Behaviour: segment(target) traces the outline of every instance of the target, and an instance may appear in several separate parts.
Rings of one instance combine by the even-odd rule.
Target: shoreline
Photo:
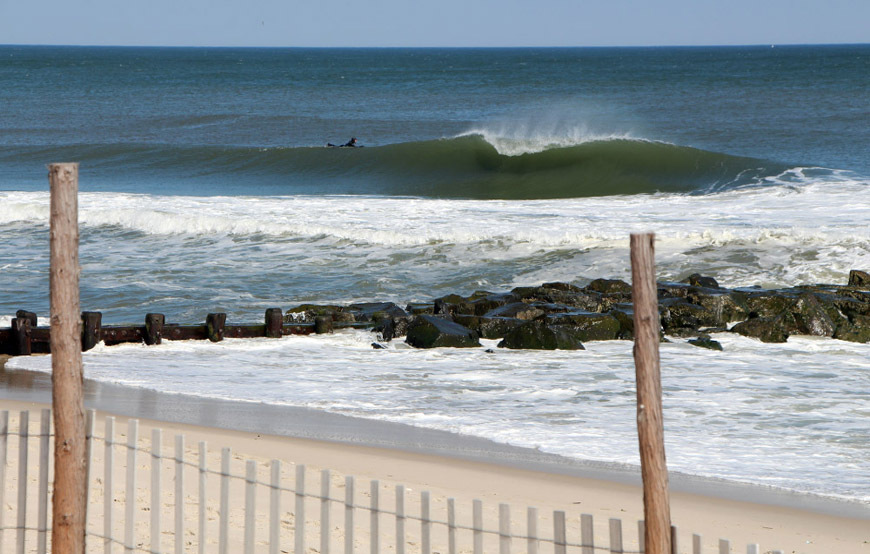
[[[129,417],[175,425],[179,424],[224,431],[261,434],[293,440],[310,441],[344,447],[377,449],[394,456],[407,455],[442,458],[465,462],[486,464],[515,470],[597,481],[640,489],[641,484],[639,467],[613,463],[577,459],[497,442],[483,438],[391,422],[359,418],[301,407],[285,406],[166,393],[86,380],[84,390],[86,407],[121,417]],[[793,509],[830,516],[870,520],[870,505],[860,502],[760,485],[692,475],[671,471],[669,475],[671,493],[697,495],[726,501],[745,502],[776,508]],[[5,405],[11,402],[51,405],[51,374],[24,370],[5,370],[6,357],[0,356],[0,397]]]

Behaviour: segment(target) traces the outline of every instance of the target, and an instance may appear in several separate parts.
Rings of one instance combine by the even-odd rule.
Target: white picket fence
[[[590,514],[569,515],[564,510],[540,514],[535,507],[524,508],[520,524],[512,518],[518,511],[506,503],[486,507],[481,500],[459,503],[453,498],[435,497],[425,490],[416,495],[401,484],[387,486],[374,479],[359,490],[354,476],[340,476],[329,470],[308,473],[305,466],[272,460],[265,463],[236,456],[226,447],[217,454],[200,441],[195,450],[187,447],[184,435],[175,435],[173,454],[164,454],[162,430],[153,428],[150,441],[139,439],[137,419],[128,420],[124,440],[116,439],[115,418],[106,416],[103,437],[94,433],[95,414],[91,410],[87,419],[89,483],[86,539],[88,552],[215,553],[323,553],[383,552],[433,554],[479,553],[580,554],[643,552],[643,522],[637,522],[636,534],[624,536],[622,520],[611,518],[599,528]],[[0,411],[0,553],[48,552],[50,548],[50,479],[53,472],[50,410],[41,410],[38,433],[31,433],[30,412],[19,412],[17,433],[9,429],[9,411]],[[702,554],[702,538],[695,533],[688,548],[679,548],[677,527],[672,529],[674,553]],[[718,554],[732,553],[730,542],[719,540]],[[761,554],[756,544],[746,546],[746,554]],[[115,457],[125,454],[124,464]]]

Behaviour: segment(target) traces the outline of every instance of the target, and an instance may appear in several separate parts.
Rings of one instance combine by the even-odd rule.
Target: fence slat
[[[537,535],[538,513],[537,508],[533,507],[528,507],[527,512],[527,554],[538,554],[538,539]]]
[[[609,530],[610,550],[611,554],[623,554],[623,547],[622,524],[621,520],[617,518],[610,518],[609,523]]]
[[[720,539],[719,542],[719,554],[730,554],[730,543],[729,541],[724,539]]]
[[[448,554],[457,554],[456,537],[456,520],[455,499],[451,497],[447,500],[448,518]]]
[[[757,544],[748,544],[747,547],[747,554],[759,554],[759,545]]]
[[[405,554],[405,489],[404,485],[396,485],[395,490],[396,512],[396,554]]]
[[[271,462],[271,480],[270,503],[270,523],[269,554],[279,554],[280,550],[280,503],[281,493],[280,489],[281,481],[281,461],[274,458]]]
[[[125,510],[125,523],[124,544],[125,552],[133,552],[135,548],[135,516],[136,494],[136,466],[138,431],[138,420],[134,419],[128,420],[127,460]]]
[[[88,515],[91,510],[89,505],[92,473],[93,457],[93,445],[95,433],[96,413],[92,408],[86,411],[85,434],[86,443],[85,452],[86,477],[85,481],[86,485],[85,490],[85,501],[86,511],[84,515],[84,526],[87,533],[88,527]]]
[[[510,515],[510,508],[508,504],[500,503],[499,508],[499,554],[510,554],[511,546]]]
[[[676,526],[671,525],[671,531],[670,535],[671,541],[671,554],[678,554],[678,530]]]
[[[47,542],[48,528],[47,523],[48,501],[49,446],[50,434],[51,411],[48,409],[41,409],[40,436],[39,465],[38,521],[38,539],[37,550],[38,554],[45,554],[47,551]]]
[[[151,446],[151,504],[150,508],[151,522],[151,534],[150,541],[152,553],[160,553],[162,503],[161,501],[162,479],[161,471],[162,467],[162,429],[152,429]]]
[[[421,554],[431,554],[431,526],[430,503],[430,495],[429,491],[423,491],[421,494]]]
[[[113,518],[114,496],[113,474],[114,468],[114,430],[115,418],[112,416],[106,416],[104,424],[104,455],[105,459],[104,466],[104,510],[103,515],[104,523],[103,527],[104,541],[104,554],[111,554],[112,550],[113,536]]]
[[[320,549],[320,554],[329,554],[330,546],[330,511],[329,506],[330,484],[330,470],[324,468],[321,472],[321,526]]]
[[[296,465],[295,505],[295,521],[294,528],[295,554],[305,554],[305,480],[305,465]]]
[[[344,527],[345,537],[345,554],[353,554],[354,550],[354,504],[355,490],[354,492],[355,482],[353,476],[345,476],[345,523]]]
[[[645,552],[645,520],[638,520],[638,529],[639,553],[644,554]]]
[[[3,545],[5,530],[5,493],[6,471],[7,457],[8,431],[9,413],[7,409],[0,412],[0,545]]]
[[[564,511],[554,511],[553,515],[554,537],[554,554],[566,554],[567,550],[566,520]]]
[[[482,501],[478,499],[473,499],[473,550],[474,554],[483,554],[483,526]]]
[[[16,551],[20,554],[24,554],[25,550],[26,504],[27,496],[27,475],[29,427],[29,411],[21,411],[19,417],[19,460],[18,483],[17,526],[17,530]]]
[[[247,554],[254,554],[255,550],[255,523],[256,513],[255,509],[256,497],[257,462],[249,459],[246,463],[246,480],[245,503],[244,551]]]
[[[589,514],[581,514],[581,544],[582,546],[581,550],[582,554],[594,554],[594,527],[593,516]]]
[[[701,535],[697,534],[693,534],[693,554],[702,554],[702,539]]]
[[[222,448],[221,461],[220,505],[219,512],[219,546],[218,550],[220,554],[228,554],[229,547],[228,542],[229,536],[229,493],[230,477],[231,449],[227,447]]]
[[[199,497],[199,506],[197,536],[198,536],[198,554],[205,554],[206,550],[206,522],[207,514],[206,510],[207,506],[207,492],[206,488],[207,484],[207,445],[206,441],[199,441],[199,477],[198,481]]]
[[[179,434],[175,436],[175,521],[174,542],[176,554],[183,554],[184,550],[184,507],[185,503],[184,486],[184,470],[185,444],[184,435]]]
[[[379,554],[379,480],[372,480],[370,484],[370,554]]]

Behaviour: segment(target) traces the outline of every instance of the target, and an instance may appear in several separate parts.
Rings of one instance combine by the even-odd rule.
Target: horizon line
[[[386,49],[490,49],[494,50],[521,49],[578,49],[582,48],[595,49],[617,48],[632,49],[677,48],[727,48],[772,47],[839,46],[869,46],[870,42],[810,42],[806,43],[751,43],[717,44],[667,44],[655,45],[651,44],[625,45],[491,45],[484,46],[478,45],[431,45],[351,46],[341,45],[321,46],[279,45],[191,45],[127,44],[80,44],[58,43],[0,43],[0,47],[71,47],[94,48],[179,48],[192,49],[196,48],[257,49],[341,49],[345,50]]]

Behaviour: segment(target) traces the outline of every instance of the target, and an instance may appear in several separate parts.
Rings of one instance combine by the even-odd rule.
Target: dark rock
[[[560,304],[589,311],[602,312],[602,294],[592,291],[586,291],[570,284],[560,283],[547,283],[538,287],[517,287],[510,292],[523,302],[532,303],[537,302],[555,304]]]
[[[776,317],[788,311],[797,300],[797,295],[790,291],[780,290],[770,290],[736,289],[740,292],[745,294],[745,302],[750,318],[754,317],[771,318]]]
[[[448,347],[476,347],[480,345],[476,332],[452,321],[431,315],[421,315],[415,317],[409,325],[407,333],[406,342],[412,346],[419,348]]]
[[[708,336],[704,335],[692,340],[687,341],[688,343],[693,345],[699,347],[705,348],[713,350],[722,351],[723,349],[722,345],[718,341],[714,340]]]
[[[611,309],[608,313],[612,316],[619,322],[620,326],[617,338],[624,340],[633,340],[634,336],[633,332],[634,328],[634,318],[633,305],[631,304],[618,304]]]
[[[372,342],[371,345],[373,349],[386,349],[388,348],[384,345],[380,344],[376,342]]]
[[[332,333],[334,329],[333,320],[332,316],[316,316],[314,320],[314,328],[316,334],[321,334]]]
[[[526,321],[517,318],[476,316],[457,314],[452,317],[454,321],[464,326],[477,332],[482,338],[491,339],[503,338],[508,332],[524,323]]]
[[[492,349],[487,349],[486,348],[485,353],[492,354],[496,352]]]
[[[807,335],[833,337],[835,330],[835,323],[822,306],[818,299],[811,293],[804,293],[799,296],[787,313],[783,316],[786,332],[797,335]]]
[[[838,326],[832,338],[851,342],[864,343],[870,342],[870,317],[861,315],[857,315],[852,318],[854,319]]]
[[[525,320],[532,320],[548,312],[538,307],[537,303],[514,302],[496,308],[487,312],[484,316],[489,318],[496,317],[502,317],[515,318]],[[565,306],[563,312],[571,309]]]
[[[412,315],[434,314],[434,303],[411,303],[406,306],[405,310]]]
[[[373,321],[377,322],[387,318],[401,318],[408,317],[408,313],[396,304],[391,302],[378,302],[376,303],[362,303],[349,305],[347,309],[353,312],[356,320],[362,322]]]
[[[509,332],[497,346],[512,349],[525,349],[548,350],[562,349],[567,350],[584,350],[582,342],[578,339],[570,327],[551,325],[542,320],[533,320],[525,323]]]
[[[714,289],[703,287],[690,286],[686,292],[685,298],[689,303],[699,305],[708,311],[711,317],[701,324],[716,326],[725,326],[731,322],[743,320],[747,318],[749,311],[744,298],[742,294],[735,294],[725,289]]]
[[[621,327],[620,322],[612,315],[578,310],[569,312],[553,314],[542,317],[541,320],[552,326],[570,327],[572,335],[580,341],[613,340],[618,338]]]
[[[511,293],[502,293],[494,294],[488,293],[484,296],[476,296],[480,293],[476,293],[470,298],[470,302],[473,307],[473,311],[474,315],[484,315],[493,310],[511,303],[519,302],[519,298]]]
[[[610,295],[616,294],[631,295],[632,289],[631,285],[621,280],[595,279],[585,287],[585,290]]]
[[[330,305],[323,305],[305,304],[289,309],[284,316],[284,322],[292,323],[301,321],[308,322],[313,322],[317,316],[330,316],[334,322],[351,323],[356,321],[354,314],[342,306]]]
[[[787,341],[788,335],[784,326],[781,318],[764,318],[758,317],[749,319],[732,327],[731,331],[747,337],[758,338],[763,342],[774,343],[782,343]]]
[[[670,329],[685,328],[697,328],[701,326],[712,326],[720,323],[715,313],[699,305],[690,303],[682,298],[666,298],[659,301],[659,311],[662,326],[666,333],[670,333]]]
[[[697,273],[694,273],[682,281],[683,282],[695,286],[709,288],[719,288],[719,284],[715,279],[711,277],[703,276]]]
[[[867,289],[870,290],[870,273],[864,271],[856,270],[851,270],[849,274],[848,286]]]

